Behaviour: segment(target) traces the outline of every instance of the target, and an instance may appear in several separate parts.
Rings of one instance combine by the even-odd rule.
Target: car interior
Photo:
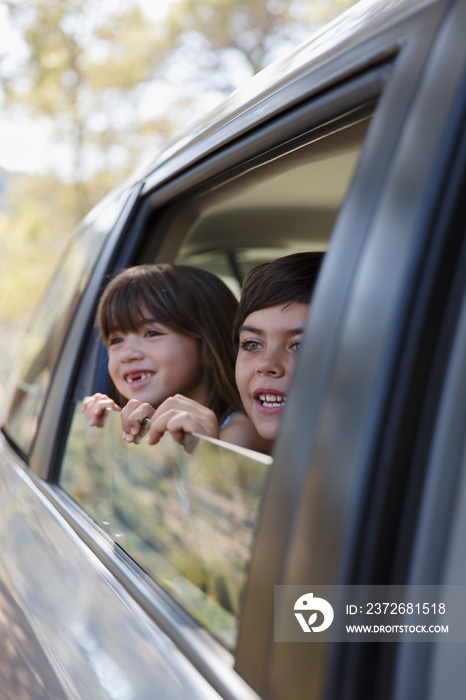
[[[332,228],[353,174],[370,118],[366,116],[329,134],[315,134],[297,139],[295,144],[287,144],[287,153],[272,153],[247,163],[235,172],[226,174],[221,182],[167,209],[160,220],[156,220],[157,237],[163,237],[163,241],[155,256],[155,261],[169,261],[201,267],[217,274],[239,295],[244,276],[255,266],[280,256],[306,250],[326,251]]]

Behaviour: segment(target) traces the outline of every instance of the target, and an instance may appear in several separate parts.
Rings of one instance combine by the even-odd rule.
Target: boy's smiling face
[[[287,392],[294,369],[308,310],[310,304],[298,302],[287,305],[281,304],[256,311],[248,315],[239,331],[239,346],[236,364],[236,381],[245,410],[260,436],[271,441],[276,437],[283,408],[286,403]]]

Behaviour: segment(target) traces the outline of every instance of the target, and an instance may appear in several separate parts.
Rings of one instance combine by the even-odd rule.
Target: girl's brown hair
[[[199,341],[201,356],[207,360],[206,383],[208,394],[208,407],[214,411],[220,422],[233,410],[241,409],[241,404],[234,378],[234,349],[231,342],[231,331],[237,306],[237,302],[233,294],[217,276],[204,270],[184,265],[154,264],[131,267],[118,274],[108,285],[103,293],[98,306],[98,319],[102,338],[106,344],[111,333],[117,330],[125,333],[136,332],[149,313],[150,317],[179,333],[193,337]]]

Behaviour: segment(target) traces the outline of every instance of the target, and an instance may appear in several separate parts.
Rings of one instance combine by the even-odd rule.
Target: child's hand
[[[121,416],[123,435],[123,439],[127,442],[139,442],[141,437],[145,434],[144,429],[156,410],[149,403],[143,403],[136,399],[130,399],[121,412]]]
[[[146,444],[153,445],[158,443],[165,431],[169,431],[176,442],[182,441],[184,434],[193,432],[215,438],[219,438],[219,429],[217,419],[213,411],[193,400],[178,394],[165,400],[152,415]]]
[[[91,426],[103,427],[107,413],[106,414],[107,409],[119,411],[122,409],[109,397],[100,393],[93,394],[95,395],[85,397],[82,402],[83,410]]]

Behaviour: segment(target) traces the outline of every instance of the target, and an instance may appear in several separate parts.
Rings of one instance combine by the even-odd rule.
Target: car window
[[[239,451],[224,443],[216,446],[202,439],[192,452],[173,443],[170,435],[154,448],[142,444],[135,446],[123,442],[119,415],[112,412],[103,429],[89,426],[82,412],[77,392],[68,410],[70,429],[64,447],[61,468],[56,470],[58,482],[107,533],[163,588],[230,650],[235,648],[242,596],[252,555],[254,538],[271,461],[267,456]],[[160,206],[157,192],[145,196],[147,215],[141,214],[138,225],[146,227],[145,241],[129,264],[173,261],[206,269],[220,276],[238,296],[245,276],[253,266],[296,251],[327,251],[334,223],[351,182],[371,120],[373,103],[302,135],[244,162],[167,204]],[[81,376],[95,376],[93,368],[82,366]],[[103,385],[95,385],[94,390],[107,392]]]
[[[91,428],[79,405],[74,408],[72,428],[63,463],[61,485],[108,534],[189,612],[204,625],[228,648],[235,648],[241,596],[246,579],[257,516],[271,458],[252,451],[229,447],[223,443],[186,436],[184,447],[174,441],[168,433],[157,446],[128,444],[122,440],[120,416],[116,411],[110,411],[103,429]]]
[[[11,390],[13,394],[8,415],[6,419],[6,431],[24,452],[28,453],[35,435],[40,415],[53,370],[71,319],[108,234],[115,222],[127,197],[127,192],[123,192],[97,206],[86,218],[70,244],[46,293],[34,316],[27,334],[22,354]]]
[[[366,108],[334,125],[331,135],[319,129],[287,144],[270,150],[267,155],[249,160],[244,166],[232,170],[224,181],[167,209],[162,218],[157,219],[158,230],[164,231],[164,242],[153,259],[160,260],[174,260],[178,263],[198,266],[218,274],[238,296],[245,276],[254,266],[286,254],[307,250],[326,251],[339,210],[349,187],[371,119],[372,110]]]

